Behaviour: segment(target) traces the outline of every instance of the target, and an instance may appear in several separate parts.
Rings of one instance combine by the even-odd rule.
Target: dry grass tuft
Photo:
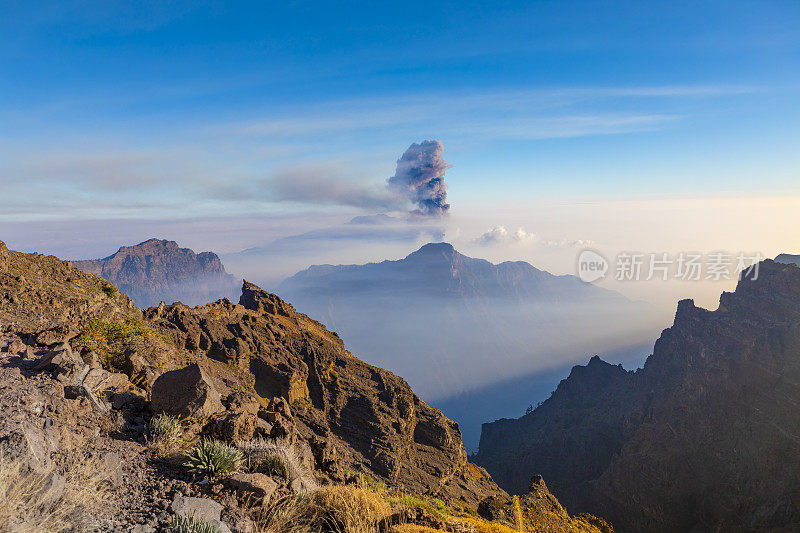
[[[514,495],[512,499],[512,512],[515,526],[517,531],[524,531],[524,524],[522,512],[520,505],[519,498],[517,495]]]
[[[259,533],[320,533],[325,532],[348,533],[372,533],[379,530],[379,524],[391,514],[391,508],[378,493],[362,488],[351,486],[336,485],[318,488],[304,496],[283,499],[264,510],[255,518],[259,526]]]
[[[489,522],[479,519],[468,517],[461,517],[457,520],[472,525],[477,533],[517,533],[519,530],[494,522]],[[538,529],[533,531],[539,531]]]
[[[101,504],[107,490],[106,481],[116,473],[109,472],[106,464],[98,460],[87,459],[71,464],[62,477],[53,469],[43,472],[31,471],[23,461],[4,461],[0,453],[0,531],[12,531],[16,533],[57,533],[88,530],[94,509]]]
[[[379,522],[391,515],[391,508],[381,495],[369,490],[352,486],[334,485],[318,489],[309,495],[307,506],[314,516],[314,522],[329,525],[332,530],[344,533],[359,533],[376,529]]]
[[[302,497],[284,497],[274,502],[267,507],[251,510],[250,514],[257,526],[258,533],[315,533],[320,530],[313,527],[310,517],[306,516]]]
[[[442,533],[442,530],[438,530],[427,527],[414,524],[400,524],[392,527],[389,531],[389,533]]]

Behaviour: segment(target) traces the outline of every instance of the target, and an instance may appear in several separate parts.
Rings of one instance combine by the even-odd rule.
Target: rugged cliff
[[[757,279],[741,279],[734,293],[723,293],[717,311],[700,310],[689,300],[680,301],[673,326],[663,332],[645,366],[634,374],[594,359],[585,367],[577,367],[546,402],[520,420],[503,420],[485,425],[477,460],[509,491],[524,490],[524,476],[542,472],[556,495],[571,512],[588,512],[609,518],[621,531],[742,531],[800,527],[796,480],[799,475],[800,421],[800,269],[796,265],[762,261]]]
[[[159,329],[169,332],[177,344],[189,351],[244,370],[253,377],[253,387],[262,398],[283,397],[289,401],[299,431],[305,440],[324,439],[338,452],[338,464],[346,469],[371,472],[387,482],[420,493],[465,501],[474,507],[484,498],[501,492],[483,471],[468,464],[458,425],[420,399],[403,379],[383,369],[366,364],[349,353],[339,337],[277,297],[245,281],[239,305],[224,300],[193,309],[179,303],[148,310],[145,316]]]
[[[169,303],[180,301],[189,305],[200,305],[226,297],[237,298],[240,282],[226,272],[219,257],[211,252],[194,253],[191,249],[181,248],[173,241],[151,239],[134,246],[124,246],[111,256],[102,259],[74,261],[74,265],[83,271],[103,278],[111,282],[121,291],[130,296],[139,307],[144,308],[157,305],[161,300]]]

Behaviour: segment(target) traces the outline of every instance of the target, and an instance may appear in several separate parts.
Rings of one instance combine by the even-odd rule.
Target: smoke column
[[[414,143],[408,148],[397,162],[395,175],[389,178],[388,187],[406,197],[419,207],[412,213],[427,216],[444,216],[448,211],[450,206],[446,202],[446,194],[445,172],[449,167],[443,156],[443,144],[437,140],[426,140],[419,143]]]

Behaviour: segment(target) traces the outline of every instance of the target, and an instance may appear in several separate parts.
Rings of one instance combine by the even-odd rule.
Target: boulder
[[[227,412],[219,413],[213,416],[205,428],[205,432],[225,441],[246,441],[252,439],[258,426],[259,419],[256,414],[250,413],[243,411]]]
[[[221,516],[221,520],[229,526],[233,533],[258,533],[259,529],[243,510],[233,506],[228,506],[223,509]]]
[[[232,475],[223,481],[224,485],[236,492],[240,499],[244,501],[253,498],[260,500],[268,500],[277,489],[279,485],[270,477],[261,473],[241,473]]]
[[[74,337],[77,334],[67,325],[61,325],[56,327],[41,331],[36,336],[36,343],[40,345],[49,346],[60,343],[63,343]]]
[[[89,351],[81,356],[84,362],[92,368],[100,368],[102,365],[100,361],[99,356],[95,351]]]
[[[83,380],[89,371],[89,366],[85,364],[82,358],[78,355],[74,353],[68,343],[63,342],[56,345],[49,351],[36,360],[33,365],[33,371],[52,371],[55,378],[65,385],[79,385]]]
[[[215,501],[205,498],[200,498],[184,496],[177,494],[171,505],[172,512],[179,516],[187,517],[192,516],[202,519],[218,528],[221,533],[231,533],[230,529],[220,521],[220,517],[223,506]]]
[[[151,389],[158,375],[142,356],[134,350],[129,349],[125,354],[125,372],[129,375],[131,380],[139,386],[145,389]]]
[[[157,378],[153,384],[151,395],[151,407],[156,412],[163,412],[169,415],[184,418],[207,418],[213,415],[224,411],[224,407],[221,402],[220,395],[214,387],[211,379],[201,367],[196,363],[182,369],[166,372]]]
[[[98,460],[98,469],[107,474],[105,481],[111,488],[116,489],[120,488],[123,484],[122,459],[118,453],[114,452],[106,452],[101,454]]]
[[[8,434],[4,436],[0,440],[2,444],[3,459],[7,461],[20,460],[31,469],[42,472],[47,470],[52,466],[51,454],[58,446],[57,440],[48,432],[26,421],[22,423]]]
[[[115,393],[127,391],[131,389],[132,385],[125,374],[109,372],[101,368],[93,368],[88,371],[82,383],[96,396],[105,400],[109,400]]]

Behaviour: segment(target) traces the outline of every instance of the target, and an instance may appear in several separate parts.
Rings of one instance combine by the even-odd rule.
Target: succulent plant
[[[242,453],[234,447],[218,440],[211,439],[207,439],[202,441],[187,454],[185,465],[193,472],[206,475],[210,478],[236,470],[243,459]]]

